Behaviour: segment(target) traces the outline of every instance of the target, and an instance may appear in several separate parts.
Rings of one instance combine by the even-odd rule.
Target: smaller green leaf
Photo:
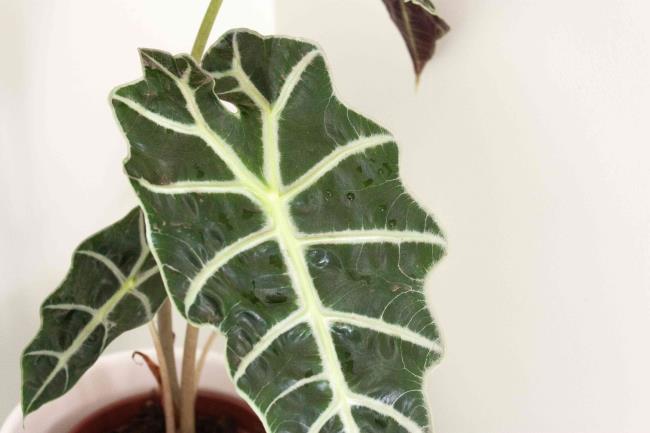
[[[25,350],[22,357],[22,412],[27,415],[46,403],[66,393],[94,363],[109,343],[122,333],[149,322],[166,296],[157,266],[150,252],[145,238],[144,217],[137,207],[121,220],[84,241],[75,251],[71,268],[62,284],[41,306],[42,321],[40,330]]]
[[[433,4],[430,0],[383,0],[391,18],[398,28],[408,48],[416,74],[418,78],[427,63],[432,57],[435,51],[436,42],[449,31],[449,26],[437,13]]]

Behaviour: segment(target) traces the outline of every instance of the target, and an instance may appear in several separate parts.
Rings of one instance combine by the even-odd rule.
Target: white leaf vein
[[[307,316],[304,310],[296,310],[277,323],[270,327],[267,331],[254,346],[249,353],[242,357],[236,371],[233,375],[233,380],[236,384],[240,378],[244,375],[248,366],[258,358],[277,338],[297,325],[306,321]]]
[[[328,321],[347,324],[388,335],[408,342],[437,353],[442,353],[442,348],[438,340],[433,340],[412,330],[407,327],[387,322],[384,320],[371,317],[365,315],[337,310],[324,309],[322,313]]]
[[[346,144],[339,146],[308,170],[291,184],[284,188],[282,193],[285,200],[289,201],[297,195],[312,186],[325,175],[336,167],[344,160],[353,155],[361,153],[368,149],[388,143],[394,140],[393,136],[386,134],[379,134],[368,136],[360,137]]]
[[[162,127],[169,130],[182,134],[195,136],[198,135],[196,125],[182,123],[168,118],[150,110],[141,104],[132,100],[117,94],[113,94],[112,98],[122,103],[141,116]]]
[[[356,393],[352,393],[351,397],[354,406],[358,406],[365,407],[385,416],[387,416],[393,419],[410,433],[423,433],[425,429],[404,414],[393,407],[381,401],[368,396]]]
[[[126,281],[126,277],[120,269],[111,259],[104,255],[90,250],[78,250],[76,254],[84,255],[92,258],[98,261],[107,267],[111,271],[118,281],[119,283],[123,283]]]
[[[272,238],[275,233],[271,230],[266,228],[244,237],[223,248],[216,253],[213,258],[206,263],[196,275],[192,278],[185,296],[184,301],[185,314],[189,317],[190,309],[194,304],[200,292],[210,278],[230,260],[240,254]]]
[[[350,230],[314,233],[301,233],[297,236],[302,244],[307,245],[332,244],[354,244],[377,243],[391,243],[395,244],[412,243],[423,243],[444,246],[445,242],[444,238],[438,234],[413,231],[385,230],[381,229],[366,229],[364,230]]]
[[[267,407],[264,413],[265,417],[271,409],[275,404],[277,402],[282,399],[288,395],[301,388],[312,383],[323,381],[327,380],[327,376],[323,373],[320,373],[297,381],[288,387],[275,397]]]
[[[256,200],[250,193],[248,189],[239,181],[179,181],[166,184],[153,184],[143,178],[137,178],[136,181],[144,188],[151,192],[158,194],[170,195],[198,193],[199,194],[225,194],[230,193],[243,195]]]

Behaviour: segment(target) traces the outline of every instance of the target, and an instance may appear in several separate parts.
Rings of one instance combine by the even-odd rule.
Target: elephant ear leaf
[[[130,144],[130,156],[124,165],[148,218],[149,235],[166,284],[178,309],[193,324],[216,327],[226,336],[229,371],[240,394],[255,409],[269,432],[424,432],[429,430],[429,418],[422,387],[424,372],[442,355],[438,332],[426,304],[422,283],[430,267],[443,256],[444,240],[436,223],[406,192],[399,178],[397,145],[389,132],[343,105],[334,94],[322,52],[310,43],[282,37],[264,37],[246,30],[226,33],[207,53],[199,66],[187,55],[174,56],[155,50],[141,50],[145,79],[117,88],[112,95],[114,110]]]
[[[399,30],[406,44],[412,60],[415,72],[418,79],[427,62],[432,58],[435,51],[436,42],[449,31],[449,27],[445,21],[439,17],[431,0],[383,0],[391,18]]]
[[[82,243],[74,253],[71,267],[64,281],[55,292],[46,299],[41,308],[42,323],[39,332],[22,354],[22,412],[27,415],[46,403],[66,393],[93,364],[111,341],[124,332],[149,322],[166,296],[157,266],[145,240],[144,217],[137,207],[120,221],[94,235]]]

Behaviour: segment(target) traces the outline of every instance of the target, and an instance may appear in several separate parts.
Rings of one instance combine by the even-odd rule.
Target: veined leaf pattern
[[[407,194],[399,178],[397,146],[389,132],[343,105],[334,94],[323,55],[315,45],[290,38],[262,37],[248,30],[228,32],[208,51],[199,67],[189,56],[142,49],[144,79],[115,89],[112,96],[114,110],[131,147],[125,166],[148,219],[148,235],[166,285],[178,309],[192,324],[217,327],[227,338],[227,357],[230,373],[240,393],[257,412],[269,432],[428,432],[429,418],[422,389],[422,374],[442,355],[438,332],[426,304],[422,283],[429,269],[444,254],[444,240],[434,220]]]
[[[166,296],[157,266],[146,243],[144,215],[138,209],[134,209],[124,218],[86,240],[75,251],[70,269],[64,281],[55,292],[46,299],[41,308],[42,325],[37,335],[24,351],[22,358],[22,401],[23,413],[27,415],[46,403],[66,393],[93,364],[111,341],[124,332],[149,322]]]

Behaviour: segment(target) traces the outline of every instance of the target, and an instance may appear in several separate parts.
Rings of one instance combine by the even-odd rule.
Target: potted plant
[[[397,145],[388,131],[344,105],[334,93],[322,51],[313,43],[288,37],[265,36],[243,29],[227,32],[204,53],[205,45],[222,1],[211,1],[190,56],[149,49],[140,50],[144,78],[116,88],[110,95],[115,115],[130,146],[124,166],[140,204],[121,220],[87,239],[75,250],[68,276],[41,307],[42,326],[22,356],[22,411],[25,417],[80,384],[100,395],[105,389],[83,377],[114,338],[135,327],[149,325],[156,354],[137,353],[149,366],[161,388],[156,397],[136,397],[101,413],[104,419],[116,420],[124,412],[157,421],[157,427],[119,431],[157,431],[189,433],[243,428],[251,433],[260,426],[237,417],[235,404],[217,396],[197,398],[198,380],[215,333],[226,336],[225,369],[238,393],[268,432],[429,431],[429,416],[421,384],[424,371],[439,360],[442,352],[438,330],[426,305],[422,283],[428,271],[444,254],[444,239],[436,222],[405,190],[399,178]],[[446,26],[428,0],[383,0],[408,45],[418,77]],[[188,323],[178,368],[172,328],[172,305]],[[197,357],[199,327],[213,332],[201,356]],[[197,428],[197,411],[210,416]],[[106,370],[127,368],[104,360]],[[2,433],[15,432],[5,425]]]

